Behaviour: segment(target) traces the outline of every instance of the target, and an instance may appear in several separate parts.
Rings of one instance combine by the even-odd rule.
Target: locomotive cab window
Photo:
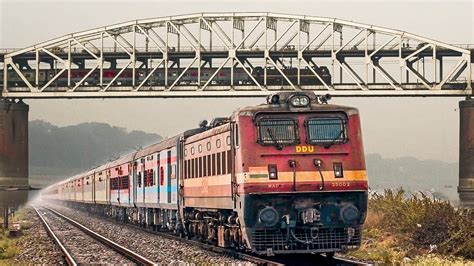
[[[285,145],[291,145],[299,143],[297,128],[297,120],[289,118],[287,119],[274,119],[264,118],[257,121],[258,135],[258,143],[265,145],[277,146],[278,147]]]
[[[305,122],[307,129],[307,142],[311,144],[317,145],[330,146],[334,144],[340,144],[344,143],[348,140],[347,135],[347,120],[342,117],[318,117],[309,119]]]

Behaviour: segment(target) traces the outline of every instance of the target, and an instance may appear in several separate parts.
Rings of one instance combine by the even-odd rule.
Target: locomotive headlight
[[[301,96],[300,101],[301,106],[307,106],[309,103],[309,98],[305,96],[306,97],[302,97]]]
[[[310,101],[309,97],[305,95],[296,95],[290,98],[290,104],[294,107],[306,107],[309,105]]]
[[[279,220],[279,216],[278,212],[275,208],[268,206],[261,210],[260,211],[258,217],[260,224],[261,222],[264,226],[269,227],[275,226],[278,222]]]
[[[299,107],[300,105],[300,98],[298,97],[293,97],[291,100],[291,105],[295,107]]]

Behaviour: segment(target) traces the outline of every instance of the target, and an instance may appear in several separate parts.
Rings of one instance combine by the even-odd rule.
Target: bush
[[[4,239],[0,239],[0,260],[7,259],[14,257],[17,253],[18,251],[12,241],[6,238],[2,238]]]
[[[385,190],[383,194],[373,194],[369,201],[369,213],[367,221],[367,228],[377,228],[385,232],[392,234],[398,234],[401,242],[405,243],[407,250],[407,255],[415,255],[421,251],[425,251],[425,253],[437,253],[443,255],[448,255],[461,256],[468,259],[474,259],[474,211],[466,209],[456,209],[448,202],[429,197],[424,194],[407,196],[403,189],[396,190]]]

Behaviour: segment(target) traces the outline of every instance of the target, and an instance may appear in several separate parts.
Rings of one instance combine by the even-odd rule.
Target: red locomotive
[[[183,133],[90,171],[49,187],[43,195],[44,198],[72,202],[119,218],[125,221],[160,230],[165,228],[185,236],[195,238],[224,247],[232,247],[269,255],[285,253],[332,253],[359,247],[367,208],[367,191],[368,187],[363,148],[359,113],[356,108],[327,104],[327,96],[318,97],[310,93],[292,93],[288,92],[270,96],[266,104],[238,109],[230,117],[215,119],[209,124],[202,122],[200,127]]]

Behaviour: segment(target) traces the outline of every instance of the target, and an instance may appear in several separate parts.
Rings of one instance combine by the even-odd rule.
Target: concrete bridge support
[[[28,178],[29,174],[28,165],[28,116],[29,106],[21,101],[4,100],[0,99],[0,191],[2,190],[15,188],[22,189],[28,189],[29,185]]]
[[[465,207],[474,208],[474,99],[467,99],[459,103],[460,111],[460,144],[459,167],[459,183],[458,190],[461,206]]]

